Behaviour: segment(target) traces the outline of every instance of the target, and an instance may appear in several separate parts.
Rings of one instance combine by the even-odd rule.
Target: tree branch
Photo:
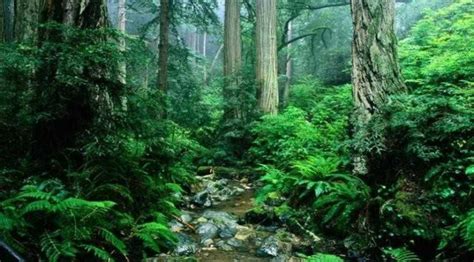
[[[310,33],[304,34],[287,41],[283,43],[278,47],[277,51],[281,51],[284,48],[290,44],[299,40],[310,36],[314,36],[320,34],[317,32],[314,32]],[[319,27],[321,28],[316,28],[315,31],[324,30],[324,31],[328,30],[331,31],[331,29],[327,27]]]

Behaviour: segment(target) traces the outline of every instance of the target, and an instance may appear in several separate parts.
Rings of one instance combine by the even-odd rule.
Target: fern
[[[305,258],[305,261],[310,262],[343,262],[344,260],[337,256],[329,254],[320,253],[316,253],[316,254],[309,257]]]
[[[462,220],[459,224],[461,235],[461,236],[465,242],[465,245],[469,250],[474,251],[474,209],[467,214],[466,218]]]
[[[84,249],[86,251],[92,254],[99,259],[103,261],[115,261],[110,254],[110,253],[100,248],[93,245],[84,244],[79,246]]]
[[[384,253],[390,256],[390,258],[396,261],[397,262],[414,262],[421,261],[415,253],[407,249],[403,248],[398,248],[394,249],[390,248],[385,248],[387,249],[383,249]]]

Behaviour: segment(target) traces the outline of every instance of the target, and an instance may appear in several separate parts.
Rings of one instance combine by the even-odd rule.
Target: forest
[[[275,262],[474,261],[474,2],[470,0],[0,0],[0,261],[148,261],[270,261]]]

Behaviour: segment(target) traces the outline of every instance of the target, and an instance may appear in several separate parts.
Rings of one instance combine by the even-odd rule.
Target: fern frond
[[[337,256],[328,254],[320,253],[316,253],[316,254],[306,258],[305,261],[310,262],[343,262],[344,260]]]
[[[98,228],[99,232],[100,237],[101,236],[124,256],[127,255],[127,251],[125,243],[117,237],[113,233],[108,230],[104,228]]]
[[[390,248],[389,248],[382,250],[393,259],[398,262],[414,262],[421,261],[415,253],[407,249],[403,248],[398,248],[394,249]]]
[[[100,248],[93,245],[85,244],[79,246],[84,249],[86,251],[92,254],[99,259],[103,261],[115,261],[111,255],[110,254],[110,253]]]

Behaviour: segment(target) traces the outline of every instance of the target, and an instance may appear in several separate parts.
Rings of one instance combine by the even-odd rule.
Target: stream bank
[[[246,177],[223,178],[212,172],[208,174],[197,176],[198,182],[193,188],[191,195],[185,197],[185,205],[181,216],[170,222],[171,229],[177,234],[178,243],[174,251],[169,254],[163,254],[147,261],[153,262],[164,261],[217,261],[221,262],[232,261],[305,261],[294,255],[311,247],[312,243],[308,237],[300,237],[290,232],[283,224],[275,223],[262,223],[249,212],[253,207],[256,185]]]

